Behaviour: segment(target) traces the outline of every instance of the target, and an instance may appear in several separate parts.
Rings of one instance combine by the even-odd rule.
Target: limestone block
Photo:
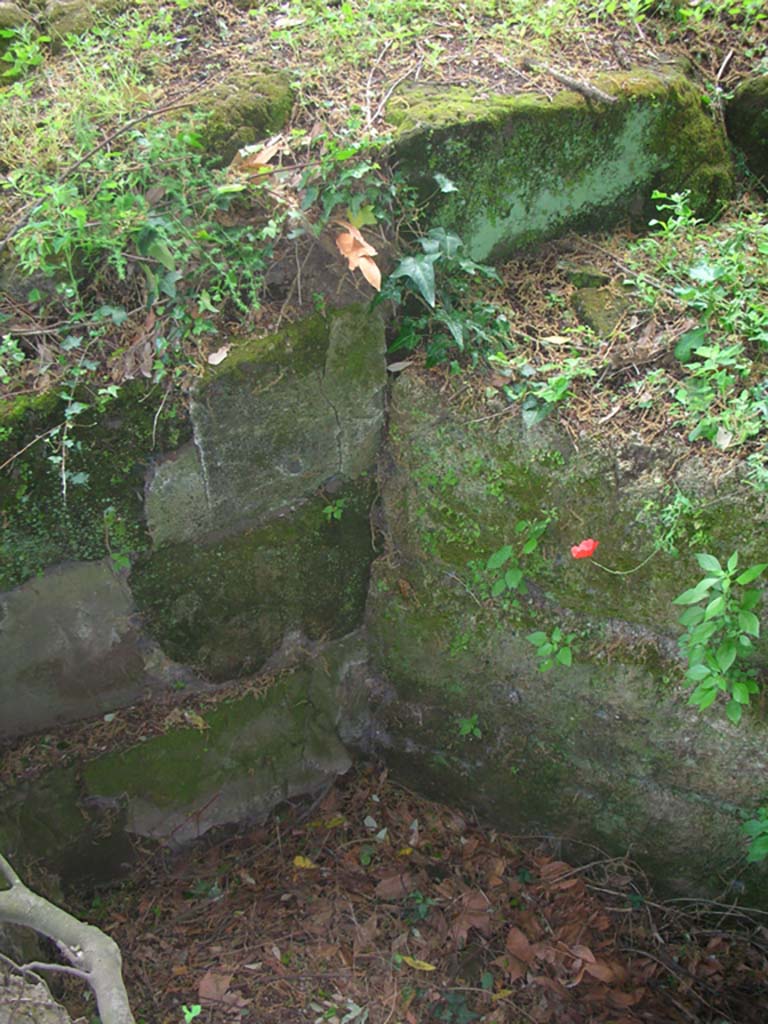
[[[704,109],[699,89],[676,67],[596,76],[593,84],[616,99],[606,104],[571,91],[561,91],[551,98],[535,94],[477,96],[473,89],[420,84],[401,88],[389,102],[386,116],[398,127],[393,157],[428,207],[430,223],[454,231],[464,240],[466,254],[477,261],[500,261],[515,252],[574,230],[604,230],[626,218],[643,227],[655,211],[650,196],[654,189],[671,192],[689,189],[694,210],[711,213],[732,192],[733,178],[724,132]],[[441,192],[435,174],[453,181],[455,191]]]
[[[383,683],[371,689],[375,734],[382,737],[383,755],[394,773],[424,792],[471,806],[499,827],[569,836],[618,853],[627,850],[668,890],[716,893],[736,872],[751,901],[768,902],[764,870],[742,875],[739,808],[751,813],[763,800],[768,759],[765,722],[756,707],[734,728],[719,705],[701,713],[688,705],[677,641],[679,608],[671,601],[702,576],[693,554],[707,534],[706,549],[725,559],[738,548],[743,566],[764,561],[768,502],[735,476],[724,489],[687,448],[666,439],[655,446],[629,435],[611,444],[579,437],[577,449],[564,429],[548,420],[527,431],[509,417],[494,424],[451,407],[426,380],[406,372],[394,383],[382,495],[388,555],[374,563],[366,617],[374,674]],[[649,501],[663,506],[669,483],[680,488],[696,507],[696,539],[676,557],[659,551],[638,571],[619,577],[570,556],[570,546],[589,536],[600,540],[598,561],[617,570],[632,569],[654,550],[654,525],[645,518]],[[540,672],[530,632],[574,632],[571,663]],[[488,569],[489,555],[510,544],[520,559],[527,590],[492,596],[492,585],[505,570]],[[536,551],[523,557],[518,522],[551,519]],[[460,734],[460,720],[475,715],[481,739]],[[763,638],[752,665],[760,673],[768,646]],[[765,633],[768,615],[765,599],[759,609]]]
[[[8,737],[99,714],[131,702],[143,691],[145,680],[132,599],[125,580],[114,573],[108,561],[61,564],[0,597],[0,736]]]

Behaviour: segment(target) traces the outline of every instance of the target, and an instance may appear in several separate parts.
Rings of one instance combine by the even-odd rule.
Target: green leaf
[[[707,686],[698,686],[691,695],[689,699],[689,704],[696,705],[703,711],[710,706],[716,699],[718,695],[718,689]]]
[[[681,335],[674,350],[674,355],[681,363],[687,363],[691,361],[697,348],[706,343],[707,339],[707,332],[705,328],[698,327]]]
[[[728,560],[727,565],[727,570],[731,573],[735,570],[738,564],[739,555],[738,551],[734,551]]]
[[[535,646],[539,647],[547,641],[547,634],[542,631],[537,631],[527,636],[527,640]]]
[[[436,294],[434,263],[439,257],[440,253],[430,253],[414,257],[410,256],[402,260],[390,275],[390,279],[404,277],[410,280],[415,289],[431,308],[435,308]]]
[[[753,636],[758,638],[760,631],[760,623],[756,615],[750,611],[740,610],[738,616],[738,622],[740,630]]]
[[[716,659],[718,667],[722,673],[726,673],[736,659],[736,646],[733,641],[727,640],[718,649],[716,653]]]
[[[723,570],[717,558],[709,554],[701,553],[695,556],[698,563],[701,568],[708,572],[715,572],[722,575]]]
[[[686,672],[686,677],[694,681],[700,681],[704,679],[708,676],[712,675],[711,669],[707,665],[699,663],[690,666]]]
[[[495,598],[501,595],[506,589],[506,584],[505,579],[501,578],[496,580],[492,587],[491,592],[491,596]]]
[[[740,585],[744,585],[752,582],[768,567],[768,563],[763,563],[754,565],[747,569],[736,578],[736,582]]]
[[[572,663],[572,654],[570,648],[563,648],[556,654],[556,660],[561,664],[565,666],[570,666]]]
[[[742,715],[742,706],[734,700],[731,700],[726,707],[726,714],[728,718],[733,724],[737,725],[740,723]]]
[[[726,606],[724,595],[718,595],[709,603],[705,611],[704,619],[707,620],[713,618],[722,614]]]
[[[768,855],[768,836],[762,836],[750,844],[747,859],[748,863],[755,863],[764,860]]]
[[[681,614],[678,621],[685,626],[691,626],[696,625],[703,620],[704,612],[702,608],[695,606],[696,607],[691,607]]]
[[[519,568],[512,568],[507,571],[504,577],[506,584],[509,589],[514,590],[518,588],[523,577],[523,571]]]
[[[742,681],[734,683],[732,692],[733,700],[742,705],[748,705],[750,702],[750,695],[749,688]]]
[[[522,549],[522,553],[525,555],[531,554],[538,546],[538,539],[534,537],[527,539]]]
[[[693,588],[687,590],[674,599],[673,603],[683,605],[696,603],[707,596],[711,588],[712,584],[710,578],[706,578],[701,581]]]
[[[486,567],[489,570],[494,570],[499,568],[507,562],[513,553],[513,548],[509,545],[505,545],[492,554],[489,558]]]

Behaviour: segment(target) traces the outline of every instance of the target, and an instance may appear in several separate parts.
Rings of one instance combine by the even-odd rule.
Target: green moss
[[[762,178],[764,185],[768,180],[768,74],[749,78],[740,84],[726,108],[726,117],[728,130],[733,143],[744,152],[749,168],[756,177]]]
[[[124,555],[144,549],[148,542],[142,514],[145,469],[155,453],[184,441],[190,432],[181,405],[167,401],[160,410],[163,395],[156,389],[139,382],[122,386],[119,396],[100,413],[94,405],[70,420],[64,435],[65,405],[55,394],[0,406],[0,463],[9,462],[0,475],[0,509],[4,527],[0,544],[0,591],[8,589],[41,572],[48,564],[67,559],[96,560],[109,553]],[[66,500],[62,489],[61,462],[62,450],[66,456],[67,488]]]
[[[265,525],[242,529],[229,536],[215,536],[193,543],[169,544],[140,558],[131,575],[129,585],[150,629],[167,654],[180,661],[194,663],[218,679],[258,669],[277,648],[288,631],[297,629],[312,639],[338,637],[356,628],[362,618],[372,550],[368,511],[372,497],[372,482],[364,479],[333,496],[348,498],[341,520],[328,523],[321,512],[328,499],[317,497],[290,515],[278,518]]]
[[[511,253],[568,230],[603,229],[627,216],[643,226],[652,212],[649,195],[655,186],[673,190],[689,187],[700,210],[710,210],[731,191],[732,179],[723,136],[702,110],[700,93],[679,73],[636,72],[598,77],[594,84],[617,97],[614,104],[596,104],[573,92],[561,91],[552,100],[529,94],[478,98],[471,90],[418,86],[401,91],[388,105],[388,116],[399,126],[396,159],[429,208],[431,221],[461,234],[472,258],[501,260]],[[434,174],[446,175],[459,189],[446,195],[437,189]]]
[[[144,800],[161,807],[184,807],[202,795],[240,777],[266,773],[270,781],[280,776],[280,766],[299,759],[309,723],[316,710],[310,702],[310,673],[302,669],[280,680],[263,696],[248,696],[219,706],[205,714],[206,729],[173,728],[164,734],[125,751],[108,755],[88,764],[83,778],[89,792],[98,796],[122,796]]]
[[[215,162],[223,164],[229,163],[240,148],[253,144],[284,127],[290,115],[293,103],[293,96],[288,77],[282,73],[260,72],[243,73],[239,72],[208,92],[200,103],[201,109],[208,112],[209,116],[202,132],[205,149],[215,155]]]

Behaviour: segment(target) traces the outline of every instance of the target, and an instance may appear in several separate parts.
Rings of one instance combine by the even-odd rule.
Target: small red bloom
[[[589,558],[594,554],[600,542],[593,539],[587,539],[582,541],[577,545],[571,547],[571,554],[574,559]]]

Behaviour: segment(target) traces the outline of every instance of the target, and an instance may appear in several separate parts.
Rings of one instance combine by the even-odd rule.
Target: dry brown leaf
[[[593,977],[607,984],[614,980],[614,973],[608,965],[600,961],[591,962],[585,963],[585,971]]]
[[[227,356],[231,348],[231,345],[225,344],[218,349],[207,356],[207,362],[211,365],[219,365]]]
[[[534,951],[532,946],[525,934],[518,927],[512,927],[507,934],[506,941],[506,946],[507,950],[524,963],[530,963],[534,958]]]
[[[586,961],[590,963],[595,963],[596,959],[592,951],[587,946],[576,944],[571,947],[571,951],[576,958]]]
[[[228,990],[234,974],[221,973],[209,970],[203,975],[198,985],[198,997],[201,1003],[206,1002],[222,1002]]]
[[[372,914],[364,924],[355,926],[354,947],[356,954],[374,948],[374,940],[378,930],[378,918],[376,914]]]
[[[377,290],[381,288],[381,273],[373,258],[378,254],[376,249],[367,242],[359,230],[349,222],[338,219],[335,223],[346,229],[336,237],[336,245],[342,255],[347,259],[350,270],[359,269],[369,284]]]
[[[488,937],[491,933],[490,910],[490,903],[485,894],[479,891],[464,893],[461,900],[462,908],[452,925],[451,931],[457,943],[461,946],[465,944],[470,929],[475,928]]]
[[[416,883],[411,873],[403,872],[383,879],[378,883],[374,891],[378,898],[387,900],[392,899],[399,899],[408,894],[416,887]]]

